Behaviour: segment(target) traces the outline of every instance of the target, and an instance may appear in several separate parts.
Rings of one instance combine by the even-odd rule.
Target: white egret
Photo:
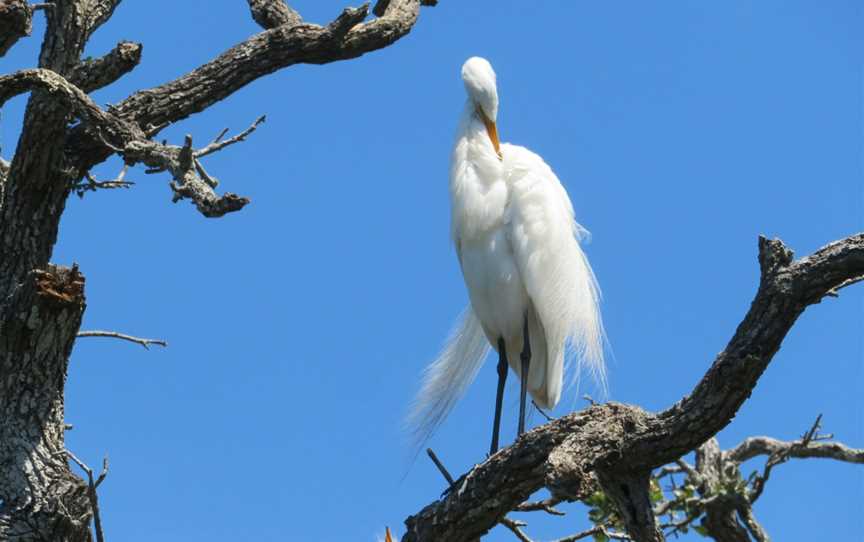
[[[423,383],[408,419],[418,443],[423,443],[440,424],[475,377],[491,346],[498,352],[498,383],[490,454],[497,452],[502,402],[508,364],[521,380],[518,434],[524,433],[526,391],[540,408],[554,409],[561,396],[566,352],[572,352],[578,373],[586,369],[602,385],[605,380],[602,324],[599,309],[599,290],[592,270],[578,242],[588,233],[575,221],[572,203],[558,178],[540,156],[521,146],[499,143],[496,123],[498,104],[495,72],[487,60],[472,56],[461,68],[468,99],[460,122],[450,168],[451,232],[470,301],[441,354],[425,371]]]

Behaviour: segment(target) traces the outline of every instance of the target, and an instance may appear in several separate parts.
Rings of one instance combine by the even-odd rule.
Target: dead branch
[[[864,449],[851,448],[839,442],[821,442],[817,441],[811,442],[806,446],[802,446],[802,441],[783,441],[764,436],[749,437],[734,448],[724,453],[728,460],[740,463],[761,455],[787,454],[792,458],[827,458],[851,463],[864,464]]]
[[[103,467],[98,477],[94,480],[94,475],[93,470],[77,457],[70,450],[64,450],[65,455],[79,466],[86,474],[88,478],[88,494],[90,501],[93,515],[94,527],[97,542],[104,542],[104,537],[98,501],[97,489],[107,476],[108,472],[108,457],[103,458]]]
[[[115,148],[130,140],[145,139],[145,135],[136,126],[102,110],[87,94],[60,75],[48,69],[26,69],[4,76],[0,76],[0,107],[13,97],[31,91],[40,90],[70,109],[87,127],[98,131],[106,142]]]
[[[72,186],[72,190],[81,198],[88,192],[93,192],[104,189],[118,189],[120,188],[127,189],[134,185],[134,182],[125,180],[125,176],[128,170],[128,165],[124,165],[121,171],[115,179],[104,181],[98,181],[89,171],[85,175],[85,180],[80,180]]]
[[[179,147],[148,140],[173,122],[203,110],[260,77],[296,63],[322,63],[353,58],[391,44],[408,33],[416,21],[420,3],[416,0],[396,0],[378,20],[360,24],[362,9],[345,11],[336,24],[325,26],[305,24],[288,9],[274,8],[282,14],[278,26],[252,37],[183,77],[154,89],[145,89],[103,111],[86,94],[114,81],[139,63],[141,46],[123,42],[101,58],[81,61],[90,35],[110,18],[120,0],[59,0],[27,7],[26,0],[0,0],[0,56],[30,31],[33,9],[43,9],[46,22],[37,68],[0,77],[0,103],[24,92],[30,92],[16,151],[10,162],[0,161],[0,315],[0,383],[0,473],[0,539],[90,541],[88,521],[94,510],[86,484],[53,452],[63,449],[64,421],[64,392],[69,360],[85,308],[84,279],[75,267],[66,269],[49,264],[68,197],[74,191],[123,186],[87,176],[94,166],[117,152],[127,164],[142,163],[153,169],[171,172],[175,199],[190,198],[206,216],[218,216],[240,208],[249,201],[229,193],[221,197],[212,192],[216,182],[194,155],[191,136]]]
[[[86,10],[85,15],[84,34],[83,38],[85,42],[89,39],[92,34],[103,24],[109,20],[117,6],[119,5],[121,0],[89,0],[83,4]]]
[[[448,488],[453,488],[455,482],[451,475],[432,449],[428,447],[427,454],[438,469],[439,471],[448,483]]]
[[[254,121],[252,125],[242,132],[226,140],[222,140],[228,129],[223,130],[212,143],[201,149],[193,153],[194,158],[198,159],[221,150],[226,147],[243,141],[252,133],[256,130],[259,125],[266,121],[266,115],[262,115]]]
[[[116,81],[123,75],[129,72],[139,64],[143,48],[141,44],[127,41],[122,41],[108,53],[100,58],[84,60],[74,67],[69,76],[69,82],[78,87],[86,93],[102,88]]]
[[[145,129],[149,126],[162,127],[201,111],[224,99],[251,82],[274,71],[297,64],[322,64],[355,58],[390,45],[408,34],[418,19],[421,4],[420,0],[391,0],[376,19],[358,25],[366,16],[368,6],[346,10],[332,23],[326,26],[294,21],[293,16],[272,15],[273,2],[254,2],[250,0],[250,8],[253,3],[267,12],[257,11],[268,29],[229,49],[213,60],[177,79],[154,88],[142,90],[119,103],[113,111],[120,117]],[[79,157],[78,168],[88,170],[112,154],[102,141],[83,130],[73,130],[69,142],[68,155]],[[427,0],[422,4],[435,5]]]
[[[147,173],[169,171],[172,175],[172,180],[169,184],[174,194],[172,201],[176,202],[182,199],[190,198],[201,214],[209,218],[220,217],[228,213],[237,211],[249,204],[249,199],[232,193],[216,194],[213,189],[218,183],[207,174],[196,158],[196,152],[192,147],[192,136],[187,134],[182,147],[167,145],[145,140],[135,140],[124,146],[120,153],[128,164],[142,163],[150,168]]]
[[[150,339],[137,337],[113,331],[95,330],[91,330],[89,331],[81,331],[77,333],[77,337],[81,338],[92,337],[103,337],[119,339],[139,344],[149,350],[149,345],[156,345],[164,347],[168,347],[168,343],[164,340],[158,339]]]
[[[804,258],[794,261],[791,251],[778,240],[759,239],[760,284],[752,305],[729,343],[691,393],[666,411],[654,415],[635,407],[611,403],[597,405],[563,417],[523,434],[513,445],[498,452],[460,478],[454,490],[406,520],[407,532],[402,542],[441,540],[464,541],[477,539],[540,488],[547,487],[555,498],[582,500],[600,483],[617,504],[634,512],[623,516],[631,537],[638,541],[664,539],[657,530],[647,494],[649,472],[695,449],[728,423],[748,396],[799,315],[809,305],[819,302],[830,290],[852,278],[864,276],[864,233],[831,243]]]
[[[533,540],[526,535],[520,528],[526,526],[525,522],[518,521],[507,517],[503,517],[499,522],[500,524],[504,526],[512,532],[520,542],[533,542]]]
[[[544,511],[551,515],[559,516],[563,516],[567,514],[554,507],[562,502],[561,499],[549,498],[541,501],[533,502],[525,502],[518,505],[515,509],[515,511],[523,512],[540,511]]]
[[[292,26],[302,23],[302,18],[296,11],[289,7],[285,1],[281,0],[248,0],[253,20],[265,29],[270,29],[282,26]]]
[[[169,171],[172,175],[171,185],[175,202],[185,198],[191,199],[201,213],[207,217],[220,217],[227,213],[239,210],[249,203],[249,199],[232,193],[218,195],[213,191],[214,182],[209,176],[205,179],[198,174],[204,169],[196,166],[194,158],[215,152],[245,139],[263,120],[262,116],[251,127],[229,140],[213,144],[198,152],[192,150],[192,138],[188,135],[182,147],[161,144],[151,141],[135,125],[101,109],[82,91],[54,72],[42,69],[31,69],[0,77],[0,106],[13,96],[39,88],[68,106],[86,125],[88,129],[97,133],[105,146],[122,155],[127,165],[142,163],[156,171]]]
[[[0,3],[0,57],[3,57],[5,54],[20,38],[29,36],[32,30],[32,18],[33,8],[28,4],[27,0],[2,0]]]

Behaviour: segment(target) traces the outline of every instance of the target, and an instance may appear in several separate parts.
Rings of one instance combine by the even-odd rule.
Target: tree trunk
[[[49,266],[46,270],[30,272],[2,308],[2,327],[0,331],[0,415],[3,421],[0,429],[0,539],[14,541],[90,541],[89,522],[92,514],[85,484],[69,470],[64,443],[64,408],[63,395],[69,358],[85,307],[84,280],[75,266],[71,269]]]

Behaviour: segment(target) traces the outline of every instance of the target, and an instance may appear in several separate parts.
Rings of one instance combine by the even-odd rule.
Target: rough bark
[[[287,18],[285,23],[255,35],[227,50],[216,58],[187,74],[157,87],[139,91],[117,104],[113,110],[114,114],[147,130],[154,126],[156,130],[201,111],[232,94],[252,81],[280,69],[301,63],[322,64],[359,57],[364,54],[390,45],[407,34],[417,21],[420,5],[419,0],[393,0],[379,18],[361,24],[367,13],[368,5],[347,12],[353,13],[351,17],[341,16],[333,24],[322,26],[305,22],[294,25],[293,19]],[[111,154],[111,149],[82,128],[71,132],[68,153],[78,157],[78,168],[85,171]]]
[[[459,479],[454,490],[406,520],[407,531],[402,541],[469,541],[484,534],[534,492],[546,486],[556,498],[583,500],[599,482],[618,504],[633,540],[662,540],[650,509],[645,507],[647,486],[640,483],[651,471],[697,448],[731,421],[741,404],[747,399],[784,338],[805,308],[853,281],[864,278],[864,234],[857,234],[826,246],[807,257],[793,262],[792,253],[778,240],[759,239],[760,284],[750,309],[729,343],[691,393],[665,411],[653,415],[633,406],[608,403],[565,416],[524,434],[512,446],[503,449]]]
[[[750,538],[745,527],[740,524],[738,519],[737,504],[734,499],[715,498],[705,506],[705,516],[702,523],[712,538],[717,542],[750,542]],[[707,496],[717,495],[720,491],[723,482],[729,478],[719,445],[716,439],[710,439],[697,450],[695,467],[700,479],[699,490],[700,495]]]
[[[2,322],[0,329],[0,427],[0,541],[89,541],[90,508],[86,485],[69,470],[65,453],[63,391],[66,378],[66,365],[85,307],[84,280],[76,268],[69,269],[49,266],[44,270],[31,271],[16,289],[0,311]]]
[[[102,88],[112,83],[136,67],[140,61],[143,48],[141,44],[126,41],[122,41],[111,51],[101,58],[85,60],[75,67],[70,75],[69,82],[86,93]]]
[[[253,20],[265,29],[270,29],[281,26],[292,26],[303,21],[298,13],[281,0],[248,0]]]
[[[111,17],[120,0],[56,0],[43,6],[47,24],[37,67],[0,77],[0,105],[14,95],[31,92],[16,152],[9,163],[0,158],[0,539],[21,542],[52,541],[89,542],[96,482],[89,487],[70,471],[64,446],[63,397],[69,357],[85,307],[82,277],[76,268],[64,269],[49,263],[67,197],[88,177],[92,189],[113,184],[93,182],[88,170],[114,153],[130,164],[142,163],[154,171],[168,171],[176,199],[190,198],[205,216],[219,216],[242,208],[249,200],[229,193],[220,196],[215,193],[216,180],[206,173],[199,158],[246,138],[264,118],[238,136],[193,150],[191,135],[179,146],[156,142],[151,139],[165,125],[203,110],[260,77],[296,63],[324,63],[353,58],[390,45],[410,31],[419,16],[420,0],[395,0],[382,17],[363,24],[368,8],[347,9],[327,27],[302,22],[298,15],[279,0],[250,0],[251,15],[269,28],[203,66],[165,85],[133,94],[117,106],[103,111],[86,93],[110,84],[139,64],[143,46],[123,41],[101,58],[81,61],[80,56],[91,34]],[[30,31],[33,7],[22,0],[0,0],[0,56]]]
[[[32,10],[26,0],[0,0],[0,57],[4,56],[19,39],[30,35],[32,28]]]

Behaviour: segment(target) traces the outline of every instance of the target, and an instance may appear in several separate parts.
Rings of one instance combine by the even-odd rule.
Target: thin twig
[[[511,519],[505,516],[498,522],[507,528],[522,542],[533,542],[533,540],[524,533],[520,528],[527,525],[523,522]]]
[[[194,153],[194,158],[200,158],[218,151],[228,146],[242,141],[257,129],[258,126],[266,120],[266,116],[262,115],[248,128],[239,134],[223,141],[217,140]]]
[[[702,516],[701,510],[698,514],[688,515],[683,519],[679,521],[673,521],[660,524],[659,527],[661,530],[670,529],[663,534],[668,538],[681,532],[695,520]]]
[[[552,515],[561,516],[567,515],[566,513],[554,507],[563,501],[555,497],[534,502],[526,502],[522,503],[515,508],[515,511],[523,512],[540,511],[544,511]]]
[[[69,450],[64,450],[65,455],[74,462],[87,474],[88,480],[88,493],[93,513],[94,529],[97,542],[104,542],[104,536],[99,509],[97,493],[96,489],[106,479],[108,472],[108,457],[103,458],[103,468],[96,480],[94,482],[93,471],[89,467]]]
[[[212,142],[212,144],[215,144],[220,142],[230,129],[227,127],[222,130]]]
[[[801,440],[794,443],[790,446],[772,454],[766,462],[761,475],[756,475],[752,484],[753,488],[747,499],[750,504],[754,503],[761,495],[769,478],[773,468],[788,461],[794,452],[801,449],[806,449],[813,441],[817,439],[817,434],[821,424],[822,414],[819,414],[810,429],[803,435]]]
[[[84,195],[87,191],[95,191],[99,189],[113,189],[122,188],[127,189],[134,185],[134,182],[125,180],[125,175],[128,170],[128,165],[124,165],[116,179],[105,181],[97,181],[89,171],[85,175],[87,182],[80,182],[71,187],[81,199]]]
[[[599,534],[604,534],[607,538],[617,540],[631,540],[628,536],[624,534],[609,530],[605,525],[599,525],[578,533],[558,539],[553,542],[573,542],[592,536]]]
[[[113,331],[95,330],[88,331],[82,331],[77,334],[77,337],[103,337],[114,338],[129,341],[143,346],[144,348],[149,350],[149,345],[156,345],[164,347],[168,346],[167,341],[159,339],[150,339],[137,337]]]
[[[655,476],[658,480],[666,476],[674,474],[683,472],[683,468],[679,465],[666,465],[659,470]]]
[[[428,447],[427,453],[430,458],[441,473],[447,481],[449,486],[452,488],[454,485],[454,480],[443,464],[432,449]]]

